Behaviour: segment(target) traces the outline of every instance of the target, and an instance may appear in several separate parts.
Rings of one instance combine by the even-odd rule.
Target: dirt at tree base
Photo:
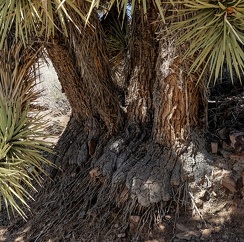
[[[154,210],[150,212],[142,208],[135,209],[136,212],[128,215],[130,223],[125,223],[125,218],[122,216],[124,211],[119,211],[114,207],[100,207],[98,213],[95,211],[83,211],[80,203],[97,203],[91,200],[91,194],[87,194],[87,197],[80,197],[79,192],[84,189],[84,179],[88,179],[83,175],[89,171],[80,172],[75,165],[70,165],[69,170],[60,174],[60,177],[54,182],[48,180],[38,194],[35,194],[36,201],[32,205],[32,214],[28,214],[28,219],[25,223],[21,218],[17,218],[10,223],[10,225],[1,227],[0,241],[68,241],[72,242],[79,241],[143,241],[147,242],[180,241],[215,241],[221,242],[238,241],[242,242],[244,238],[244,207],[243,198],[240,194],[243,190],[243,183],[238,185],[236,192],[232,192],[222,184],[223,178],[228,170],[233,170],[229,156],[213,155],[216,166],[214,169],[213,177],[206,180],[202,187],[206,187],[199,193],[199,197],[192,197],[192,205],[186,206],[180,206],[181,201],[175,201],[167,205],[164,209],[164,214],[156,213],[163,210],[156,206]],[[99,182],[94,181],[94,194],[99,188]],[[108,213],[103,217],[99,217],[101,213]]]

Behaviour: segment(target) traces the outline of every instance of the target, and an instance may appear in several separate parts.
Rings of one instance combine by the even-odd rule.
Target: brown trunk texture
[[[47,48],[49,56],[56,70],[63,88],[70,102],[74,117],[77,119],[95,118],[103,122],[110,133],[117,132],[122,123],[123,119],[122,110],[119,105],[117,94],[117,89],[113,82],[109,66],[108,53],[107,54],[105,39],[97,16],[94,12],[90,18],[90,22],[95,28],[91,26],[86,26],[76,13],[74,11],[69,13],[76,25],[68,24],[70,34],[69,39],[59,34]],[[89,8],[89,4],[83,1],[76,4],[82,12],[88,12]],[[81,30],[80,32],[77,27]]]
[[[157,77],[154,88],[154,118],[153,135],[156,142],[165,146],[172,147],[176,147],[181,143],[185,143],[190,137],[190,133],[194,127],[199,127],[203,125],[203,123],[200,119],[200,111],[205,112],[204,108],[200,109],[206,101],[202,99],[203,95],[206,91],[201,84],[196,82],[197,78],[195,75],[188,76],[184,69],[181,59],[178,57],[170,61],[167,57],[162,57],[160,54],[157,65]],[[165,51],[164,46],[160,45],[161,54]],[[164,69],[167,61],[169,62],[167,70]]]
[[[154,81],[156,75],[155,70],[157,56],[158,44],[156,40],[156,36],[155,32],[156,28],[156,24],[152,24],[157,20],[157,13],[153,6],[150,7],[151,4],[148,4],[148,13],[146,18],[143,14],[143,10],[141,6],[137,8],[133,16],[132,29],[132,38],[130,42],[129,50],[130,54],[130,60],[128,60],[130,64],[129,69],[127,93],[126,101],[127,107],[127,112],[128,122],[132,123],[143,124],[149,124],[150,121],[152,121],[152,84]]]
[[[141,205],[146,207],[156,203],[162,203],[172,200],[172,187],[177,186],[191,177],[199,179],[206,173],[205,160],[206,154],[198,152],[199,146],[203,151],[201,132],[197,131],[201,124],[199,113],[204,111],[204,90],[201,85],[196,83],[196,75],[189,76],[185,73],[186,69],[183,62],[178,56],[177,49],[173,48],[164,41],[156,41],[157,21],[157,15],[149,0],[147,16],[143,16],[141,6],[137,6],[132,23],[132,37],[129,49],[129,63],[128,67],[126,104],[127,114],[125,124],[116,135],[111,135],[111,131],[118,130],[122,121],[121,112],[115,90],[115,86],[110,75],[106,49],[99,23],[96,16],[91,17],[93,25],[97,27],[95,32],[92,28],[86,28],[86,35],[80,33],[75,27],[71,26],[72,37],[66,41],[72,46],[69,50],[61,49],[62,45],[56,41],[48,51],[71,103],[73,114],[71,119],[56,148],[57,152],[57,163],[68,164],[75,164],[79,166],[90,167],[91,171],[95,169],[99,177],[107,178],[107,182],[101,187],[101,192],[98,201],[104,199],[104,193],[117,191],[124,187],[130,192],[130,199],[135,200]],[[57,49],[61,59],[66,58],[62,65],[55,53]],[[87,6],[81,2],[80,8],[87,11]],[[75,114],[80,111],[81,118]],[[68,82],[67,77],[72,77]],[[103,124],[108,128],[105,130]],[[78,23],[82,29],[82,24]]]
[[[178,56],[177,50],[173,48],[165,41],[156,42],[157,17],[153,4],[147,0],[148,9],[147,16],[142,17],[140,6],[135,10],[131,33],[132,37],[130,41],[128,71],[125,83],[126,97],[126,108],[127,114],[123,123],[122,110],[119,105],[115,82],[111,78],[107,56],[106,43],[103,37],[99,22],[95,15],[90,19],[96,30],[87,27],[82,35],[74,26],[70,26],[71,38],[63,41],[71,46],[67,50],[61,43],[64,39],[56,39],[52,45],[47,48],[58,74],[61,83],[70,101],[73,110],[73,114],[57,145],[56,164],[62,163],[63,172],[59,171],[60,176],[56,176],[61,182],[56,185],[57,193],[63,194],[61,199],[57,201],[62,211],[62,221],[77,221],[77,231],[85,225],[89,224],[91,231],[96,231],[96,227],[109,220],[111,225],[119,216],[124,223],[121,227],[121,233],[129,227],[130,222],[128,218],[133,214],[141,215],[140,224],[148,217],[149,222],[154,221],[155,216],[165,214],[165,207],[173,201],[180,201],[184,204],[187,200],[186,196],[190,182],[204,178],[210,169],[206,162],[207,157],[201,132],[201,121],[199,114],[205,112],[203,89],[200,84],[196,85],[196,76],[187,76],[184,64]],[[57,230],[62,231],[62,225],[57,220],[50,229],[53,233]],[[52,201],[51,209],[55,211],[55,216],[60,217],[60,212],[55,210],[56,205]],[[79,6],[82,10],[87,10],[86,4],[82,0]],[[101,241],[100,234],[94,234],[95,241]],[[76,20],[77,25],[83,28],[83,24]],[[67,181],[71,183],[63,185],[62,181]],[[50,200],[54,200],[51,193]]]

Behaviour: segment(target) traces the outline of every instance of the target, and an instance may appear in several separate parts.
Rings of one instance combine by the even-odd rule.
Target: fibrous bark
[[[75,27],[71,27],[73,35],[67,41],[72,45],[70,50],[63,49],[61,54],[69,62],[61,67],[54,54],[57,49],[62,47],[60,43],[55,42],[48,51],[52,60],[57,62],[55,66],[64,88],[70,100],[73,111],[72,119],[57,146],[58,155],[63,161],[80,165],[87,163],[91,164],[91,169],[94,167],[99,169],[101,174],[109,180],[106,184],[111,190],[125,185],[131,194],[131,198],[136,199],[139,204],[146,206],[160,202],[166,202],[172,199],[172,186],[178,186],[183,182],[188,179],[189,175],[198,179],[206,173],[204,158],[206,156],[197,151],[199,146],[198,141],[203,139],[197,131],[202,124],[202,120],[199,119],[199,113],[204,111],[204,90],[201,85],[196,83],[197,77],[193,75],[189,76],[185,72],[181,57],[174,58],[177,50],[172,48],[164,41],[156,42],[157,18],[155,10],[152,6],[148,10],[147,18],[142,17],[140,5],[134,12],[132,27],[132,40],[129,47],[130,65],[127,84],[126,103],[127,107],[126,126],[116,135],[112,137],[107,135],[107,131],[118,130],[122,112],[113,91],[115,87],[109,72],[106,51],[103,47],[102,30],[98,31],[100,23],[92,16],[94,26],[98,26],[96,33],[91,28],[86,29],[87,36],[81,35]],[[64,78],[68,76],[73,78],[68,82]],[[78,6],[87,10],[85,5]],[[70,145],[67,140],[73,140]],[[202,164],[200,170],[198,164]],[[80,99],[81,105],[77,104]],[[88,48],[94,50],[89,52]]]
[[[58,34],[51,44],[46,47],[50,58],[56,70],[63,89],[66,94],[71,105],[74,117],[81,120],[95,118],[104,124],[111,134],[112,133],[117,132],[123,121],[123,113],[120,107],[117,95],[116,96],[117,90],[112,80],[111,73],[109,67],[109,60],[105,41],[98,17],[94,12],[90,18],[91,23],[96,26],[96,30],[91,26],[85,27],[85,24],[74,11],[69,13],[75,23],[75,25],[71,23],[67,24],[70,32],[70,37],[65,37],[61,34]],[[76,5],[83,12],[88,12],[89,8],[89,4],[82,1]]]
[[[108,56],[100,27],[100,22],[93,16],[90,21],[96,27],[96,31],[86,27],[86,35],[80,33],[75,27],[71,27],[71,37],[63,40],[71,46],[69,50],[61,44],[62,40],[55,40],[48,50],[50,57],[53,62],[64,90],[70,101],[73,110],[71,119],[56,147],[57,154],[56,159],[57,164],[61,163],[66,176],[70,164],[79,168],[76,172],[82,179],[84,183],[82,189],[78,183],[79,195],[70,195],[78,201],[79,210],[83,212],[84,221],[97,224],[112,217],[110,208],[114,209],[125,220],[124,229],[128,226],[128,216],[134,213],[154,213],[156,205],[159,214],[163,214],[165,206],[171,201],[175,201],[183,195],[180,189],[184,187],[184,193],[187,189],[187,184],[195,180],[203,179],[210,169],[206,162],[208,158],[205,149],[201,132],[202,124],[199,114],[205,112],[205,99],[203,85],[196,83],[197,76],[188,76],[183,62],[180,57],[176,57],[178,49],[174,49],[165,41],[156,42],[156,31],[159,24],[151,1],[147,1],[148,7],[147,19],[142,17],[139,5],[134,13],[132,27],[132,38],[130,44],[127,62],[128,70],[124,88],[126,99],[126,108],[125,121],[117,98],[116,85],[110,74]],[[59,56],[65,59],[60,66]],[[79,7],[86,10],[86,6],[81,3]],[[67,219],[74,219],[68,213]],[[67,199],[69,199],[68,191],[66,191]]]

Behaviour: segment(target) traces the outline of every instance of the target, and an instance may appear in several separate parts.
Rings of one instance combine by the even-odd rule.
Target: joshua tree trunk
[[[85,218],[90,221],[102,221],[111,217],[114,211],[110,211],[111,207],[119,214],[124,216],[126,223],[128,222],[128,215],[144,211],[153,212],[156,204],[161,212],[169,201],[173,200],[176,193],[180,197],[182,192],[176,192],[185,184],[203,178],[207,171],[206,155],[201,132],[204,122],[204,116],[206,99],[204,87],[204,83],[196,83],[197,76],[187,76],[186,67],[178,55],[177,50],[170,46],[165,40],[157,41],[157,33],[159,25],[156,12],[150,1],[148,0],[147,18],[142,16],[140,6],[135,10],[131,27],[131,39],[126,61],[127,71],[125,75],[124,95],[126,108],[121,109],[118,96],[116,82],[112,79],[109,67],[108,55],[100,22],[95,14],[90,20],[96,31],[86,26],[86,35],[81,34],[74,26],[70,26],[71,37],[65,38],[59,35],[47,49],[49,56],[57,72],[59,79],[72,107],[72,116],[56,147],[57,154],[55,162],[65,168],[66,173],[70,163],[74,167],[79,167],[79,182],[77,188],[82,183],[78,197],[67,185],[63,199],[79,201],[79,211],[83,211]],[[66,220],[74,219],[72,205],[67,213],[67,205],[64,209],[66,213]],[[81,3],[79,7],[84,11],[88,9],[85,3]],[[75,23],[83,28],[81,20]],[[121,227],[126,228],[127,223]],[[80,224],[83,223],[76,217]]]

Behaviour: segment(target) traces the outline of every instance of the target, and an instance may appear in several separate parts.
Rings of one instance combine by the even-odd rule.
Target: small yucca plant
[[[42,174],[44,174],[43,165],[46,164],[51,165],[51,162],[42,156],[43,151],[51,152],[50,145],[44,141],[45,135],[43,132],[44,124],[41,117],[29,113],[29,104],[39,95],[34,89],[36,78],[33,66],[36,62],[38,58],[38,51],[34,54],[32,47],[24,50],[22,44],[17,44],[9,50],[7,43],[5,49],[1,51],[0,64],[0,209],[3,201],[10,217],[10,207],[13,215],[16,210],[23,218],[25,214],[20,204],[24,205],[28,208],[27,200],[32,198],[29,192],[31,190],[36,191],[32,181],[40,183]]]

